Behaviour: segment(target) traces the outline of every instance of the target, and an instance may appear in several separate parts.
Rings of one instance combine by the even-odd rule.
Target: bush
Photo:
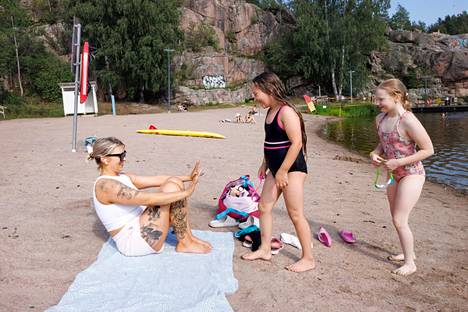
[[[191,31],[185,34],[185,42],[186,48],[191,50],[194,52],[200,52],[203,47],[212,46],[215,50],[219,50],[219,44],[217,36],[215,30],[210,25],[204,23],[200,24]]]

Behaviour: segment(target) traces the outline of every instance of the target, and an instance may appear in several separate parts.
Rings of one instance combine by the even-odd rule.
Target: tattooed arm
[[[159,193],[142,192],[128,187],[125,185],[117,181],[109,179],[100,179],[96,184],[96,198],[103,204],[141,205],[149,206],[150,205],[166,205],[183,199],[191,195],[195,188],[196,182],[194,181],[186,190],[177,192]]]

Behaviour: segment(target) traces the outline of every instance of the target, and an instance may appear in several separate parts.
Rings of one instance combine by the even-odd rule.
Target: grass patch
[[[324,104],[322,103],[316,105],[317,110],[314,114],[329,116],[346,117],[364,117],[375,116],[379,111],[377,107],[371,103],[367,102],[356,102],[354,103],[344,103],[341,105],[338,103],[329,104],[331,103]],[[307,109],[306,113],[310,113]]]
[[[41,102],[37,99],[33,98],[25,98],[16,101],[12,100],[2,104],[2,105],[6,106],[5,113],[5,119],[29,118],[48,117],[63,117],[64,115],[63,107],[62,103],[52,102]]]

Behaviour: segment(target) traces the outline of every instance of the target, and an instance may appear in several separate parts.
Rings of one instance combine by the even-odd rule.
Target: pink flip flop
[[[271,241],[271,254],[274,255],[278,254],[283,247],[283,243],[277,238],[273,237]]]
[[[327,232],[322,226],[317,234],[317,236],[318,240],[327,247],[331,247],[332,241],[332,240],[328,232]]]
[[[339,233],[340,237],[347,243],[352,244],[356,242],[356,239],[353,233],[352,232],[344,231],[346,230],[341,230]]]

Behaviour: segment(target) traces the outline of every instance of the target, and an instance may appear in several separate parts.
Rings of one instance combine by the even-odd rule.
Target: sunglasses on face
[[[123,153],[113,154],[109,154],[105,156],[110,157],[119,157],[121,162],[122,161],[125,159],[127,152],[125,151],[121,152]]]

